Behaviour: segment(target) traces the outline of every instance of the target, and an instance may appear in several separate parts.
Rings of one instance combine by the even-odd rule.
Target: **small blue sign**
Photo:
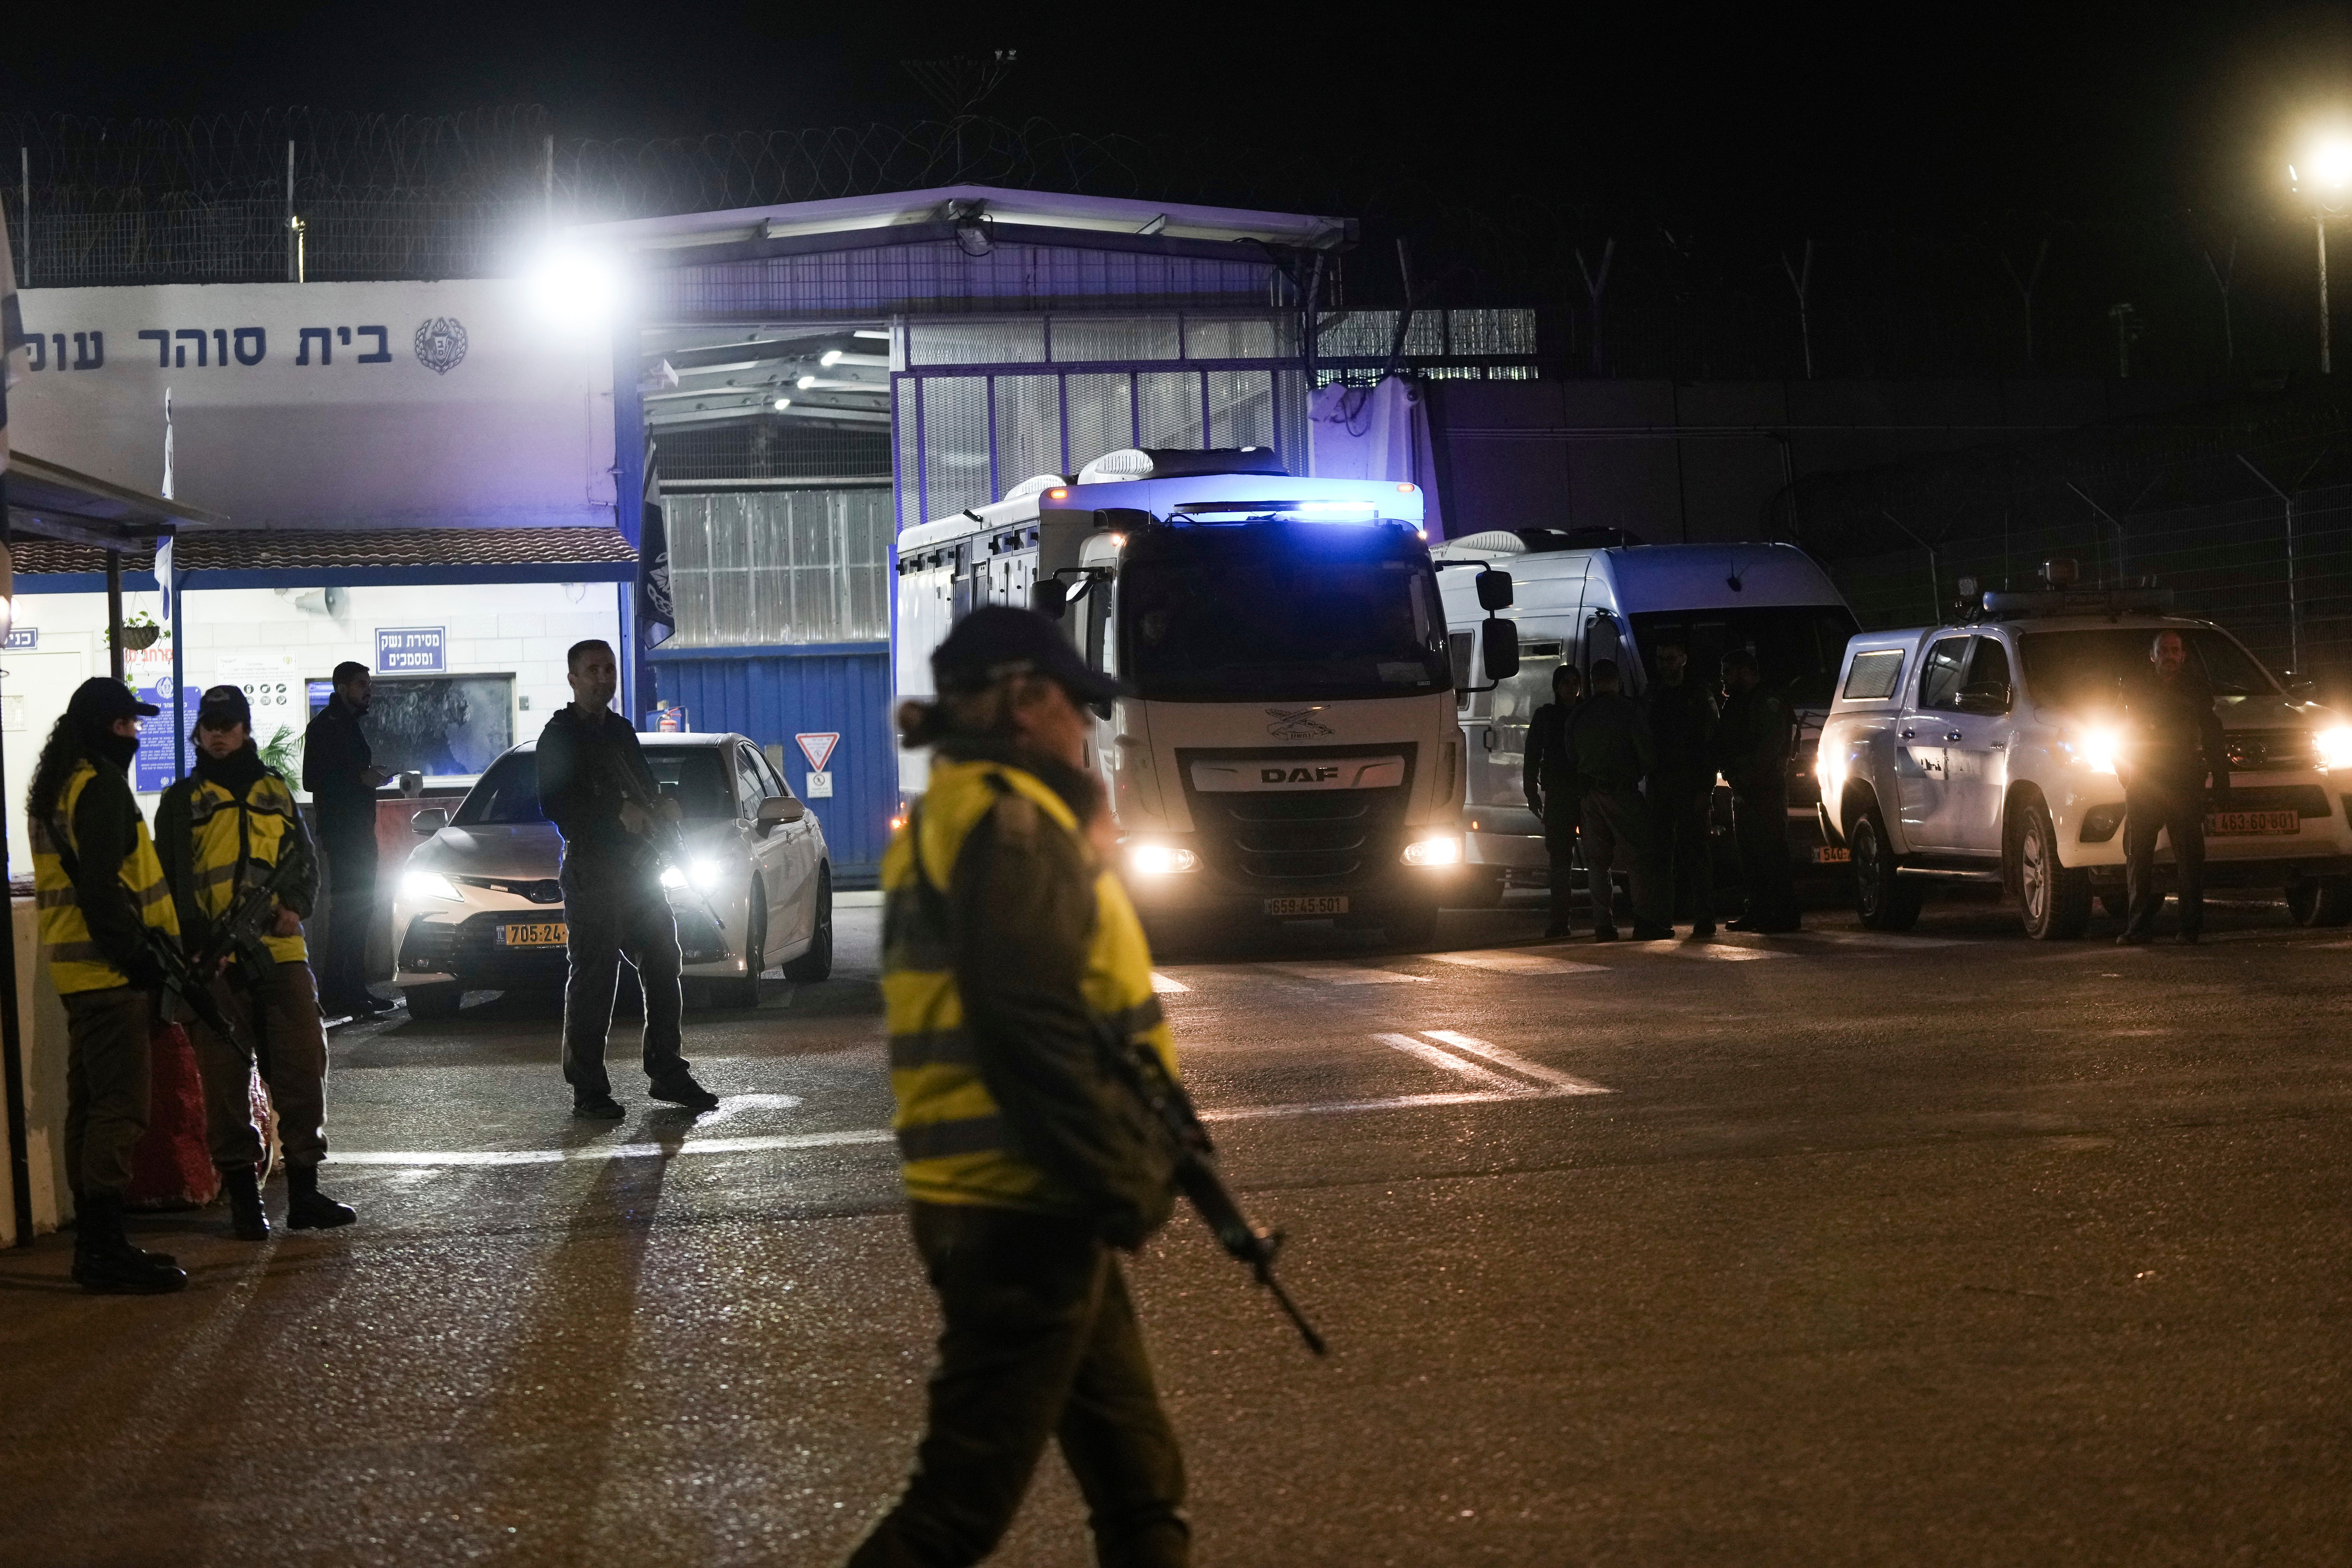
[[[446,627],[424,628],[378,628],[375,633],[376,650],[375,662],[378,672],[387,674],[441,673],[446,671]]]
[[[309,711],[314,717],[324,709],[335,694],[332,679],[315,679],[306,681],[306,694]]]
[[[5,649],[8,651],[25,651],[37,648],[39,628],[33,626],[18,626],[7,631],[5,640]]]
[[[141,689],[135,693],[141,701],[153,703],[161,709],[157,715],[139,719],[139,747],[133,763],[133,788],[136,793],[158,793],[167,788],[181,776],[178,750],[174,742],[177,732],[169,678],[148,689]],[[192,724],[201,701],[201,688],[189,686],[182,688],[186,720]]]

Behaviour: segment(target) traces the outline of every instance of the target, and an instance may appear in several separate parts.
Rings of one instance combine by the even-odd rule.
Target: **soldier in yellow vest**
[[[929,1385],[929,1426],[905,1492],[849,1559],[854,1568],[973,1563],[989,1554],[1011,1521],[1045,1444],[1056,1438],[1087,1500],[1099,1563],[1112,1568],[1169,1568],[1189,1561],[1181,1455],[1161,1408],[1116,1250],[1138,1248],[1172,1208],[1170,1156],[1141,1111],[1101,1065],[1105,1036],[1150,1044],[1174,1070],[1172,1043],[1151,987],[1149,947],[1123,887],[1101,858],[1111,834],[1098,781],[1084,769],[1085,705],[1108,702],[1118,683],[1087,668],[1053,623],[1031,612],[991,605],[969,614],[932,656],[938,702],[901,708],[905,744],[935,746],[927,792],[885,854],[884,988],[897,1131],[915,1242],[945,1317],[938,1365]]]
[[[278,865],[290,861],[289,877],[274,896],[275,909],[258,937],[236,948],[212,986],[224,1012],[253,1047],[276,1110],[289,1186],[288,1225],[294,1229],[335,1227],[353,1222],[354,1211],[319,1192],[318,1167],[327,1153],[323,1128],[327,1056],[320,1005],[301,929],[317,890],[317,857],[286,778],[263,762],[252,740],[249,703],[239,687],[221,684],[204,692],[194,733],[199,753],[192,772],[164,793],[156,814],[162,864],[191,947],[205,950],[243,889],[266,880]],[[270,1231],[257,1178],[264,1146],[252,1115],[249,1060],[243,1047],[197,1022],[191,1024],[204,1079],[209,1145],[230,1202],[233,1234],[244,1240],[266,1240]]]
[[[138,720],[158,713],[117,679],[95,677],[79,687],[39,753],[26,798],[27,825],[34,854],[40,941],[68,1018],[68,1047],[65,1155],[77,1215],[73,1277],[89,1290],[108,1293],[151,1293],[180,1289],[188,1279],[171,1257],[132,1247],[122,1231],[124,1194],[131,1181],[133,1152],[147,1126],[151,1093],[150,1034],[162,973],[147,948],[150,930],[176,937],[178,921],[152,841],[125,775],[138,747]]]

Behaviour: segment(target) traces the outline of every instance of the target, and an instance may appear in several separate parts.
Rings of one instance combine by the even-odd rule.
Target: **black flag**
[[[657,647],[673,635],[675,620],[666,528],[660,501],[657,451],[649,448],[642,502],[638,591],[638,616],[644,629],[644,647]]]

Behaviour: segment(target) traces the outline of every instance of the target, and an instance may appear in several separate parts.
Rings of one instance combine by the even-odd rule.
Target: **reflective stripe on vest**
[[[36,900],[41,944],[58,993],[66,994],[126,985],[129,977],[106,959],[95,942],[58,851],[59,842],[79,858],[71,823],[83,790],[97,777],[95,765],[85,760],[74,771],[60,792],[51,819],[29,823],[36,870]],[[133,849],[122,861],[118,875],[146,925],[177,935],[178,917],[145,821],[134,815],[136,825]]]
[[[926,900],[918,879],[913,826],[898,831],[885,853],[882,870],[885,908],[883,978],[897,1133],[908,1197],[926,1202],[1050,1209],[1068,1207],[1073,1202],[1044,1171],[1013,1152],[997,1105],[985,1086],[952,970],[952,937],[943,925],[956,862],[969,833],[1008,791],[1024,796],[1055,827],[1077,839],[1088,865],[1097,863],[1069,807],[1033,773],[1005,764],[934,760],[920,810],[912,817],[921,835],[921,868],[942,897]],[[1150,1043],[1174,1072],[1172,1038],[1151,985],[1148,943],[1123,886],[1112,872],[1097,867],[1096,913],[1080,988],[1087,1004],[1134,1040]]]
[[[242,803],[222,785],[196,776],[189,799],[194,902],[205,916],[217,921],[234,902],[239,885],[256,885],[268,876],[293,834],[298,805],[283,779],[267,773],[250,786]],[[263,944],[276,963],[307,962],[307,950],[301,934],[266,937]]]

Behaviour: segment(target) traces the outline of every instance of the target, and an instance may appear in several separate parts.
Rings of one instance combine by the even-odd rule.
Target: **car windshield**
[[[688,820],[733,817],[736,812],[718,749],[713,748],[646,749],[646,759],[663,795],[677,800],[683,816]],[[499,759],[467,795],[452,821],[459,826],[529,824],[546,821],[539,800],[535,753],[514,752]]]
[[[1121,570],[1118,586],[1123,670],[1146,699],[1179,700],[1307,700],[1417,695],[1451,689],[1443,610],[1425,549],[1411,530],[1401,527],[1256,521],[1236,526],[1183,526],[1150,530],[1139,539]]]
[[[1713,689],[1724,653],[1744,647],[1756,652],[1764,686],[1778,689],[1792,706],[1827,708],[1832,700],[1846,643],[1860,628],[1853,614],[1843,605],[1767,606],[1637,613],[1631,616],[1634,637],[1646,670],[1655,672],[1657,647],[1679,643],[1687,652],[1694,678]]]
[[[2063,707],[2095,705],[2116,699],[2124,676],[2150,668],[2149,653],[2158,629],[2145,626],[2025,633],[2019,639],[2026,688],[2037,702]],[[2273,695],[2279,690],[2274,679],[2232,638],[2217,627],[2174,627],[2186,644],[2191,670],[2201,670],[2212,692],[2219,697]]]

